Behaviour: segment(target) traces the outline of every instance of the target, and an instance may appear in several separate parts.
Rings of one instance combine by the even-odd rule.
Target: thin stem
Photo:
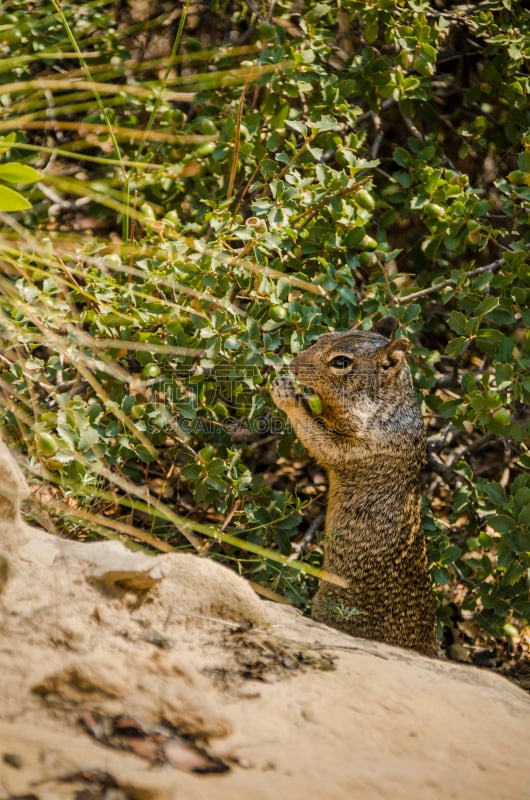
[[[162,97],[167,85],[172,67],[183,35],[185,22],[190,4],[190,0],[186,0],[185,4],[181,12],[178,29],[175,38],[167,65],[161,84],[156,94],[155,102],[147,123],[144,134],[137,151],[137,160],[140,160],[148,136],[154,123]]]
[[[234,189],[238,160],[240,143],[241,129],[245,97],[249,84],[254,74],[250,73],[245,81],[238,105],[238,109],[235,128],[235,136],[233,157],[227,192],[227,200],[231,199]]]
[[[402,297],[396,297],[395,301],[400,305],[404,304],[436,292],[455,284],[455,279],[449,278],[431,286]],[[467,272],[465,276],[466,279],[471,278],[486,272],[497,272],[505,262],[505,258],[501,258],[491,263]]]
[[[124,183],[124,200],[125,212],[123,218],[123,231],[124,239],[128,241],[130,222],[129,211],[130,199],[128,174],[125,166],[114,130],[106,109],[98,89],[94,85],[93,90],[95,99],[108,131],[116,156],[118,160]],[[81,51],[71,28],[62,9],[60,0],[53,0],[53,4],[60,18],[72,46],[78,57],[83,70],[89,79],[92,80],[90,70],[88,64]]]
[[[93,81],[88,64],[83,54],[80,49],[76,39],[62,9],[60,0],[53,0],[53,4],[60,18],[68,37],[84,71],[88,79],[91,83],[91,87],[99,109],[105,122],[107,128],[121,169],[124,180],[126,180],[127,176],[125,165],[122,158],[120,149],[110,120],[100,94],[98,87]]]
[[[120,161],[102,156],[92,156],[82,153],[64,149],[39,145],[33,145],[16,141],[16,148],[19,150],[47,154],[76,160],[77,162],[82,161],[106,165],[107,166],[120,166]],[[128,166],[132,168],[140,168],[146,170],[163,170],[165,165],[157,163],[148,162],[127,161]]]

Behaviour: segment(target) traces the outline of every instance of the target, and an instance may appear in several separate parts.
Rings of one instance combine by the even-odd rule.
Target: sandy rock
[[[0,673],[0,800],[25,796],[46,800],[72,799],[88,791],[104,800],[128,798],[135,800],[278,800],[352,800],[439,800],[530,800],[529,738],[530,734],[530,699],[523,691],[493,673],[422,657],[412,652],[353,638],[304,618],[293,609],[260,601],[245,581],[215,562],[189,555],[167,554],[155,557],[126,550],[118,541],[86,544],[65,541],[23,524],[18,507],[27,487],[4,445],[0,447]]]
[[[20,544],[24,527],[21,523],[20,508],[20,502],[28,496],[28,489],[23,474],[4,443],[0,439],[0,519],[2,523],[2,539],[1,546],[4,551],[16,550]]]

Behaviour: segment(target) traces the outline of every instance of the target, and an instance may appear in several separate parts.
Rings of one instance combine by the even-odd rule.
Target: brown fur
[[[436,654],[434,598],[428,572],[425,541],[421,530],[419,472],[425,456],[425,436],[422,418],[415,398],[409,369],[405,357],[409,342],[404,339],[390,340],[396,324],[394,319],[386,317],[370,332],[356,331],[324,334],[316,343],[294,359],[290,367],[297,379],[278,377],[271,392],[276,405],[288,415],[296,433],[308,450],[329,472],[329,491],[324,544],[324,569],[349,581],[345,588],[322,580],[314,600],[312,614],[315,619],[352,634],[414,649],[428,655]],[[310,394],[319,395],[323,411],[316,417],[311,411],[307,400]]]

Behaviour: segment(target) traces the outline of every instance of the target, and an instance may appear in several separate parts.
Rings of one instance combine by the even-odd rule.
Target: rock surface
[[[97,798],[101,800],[298,800],[403,799],[530,800],[530,697],[506,680],[478,669],[424,658],[411,652],[352,638],[305,619],[292,609],[259,600],[245,581],[216,563],[189,555],[168,554],[155,557],[131,552],[117,542],[83,544],[62,540],[24,524],[18,509],[26,490],[24,479],[4,445],[0,444],[0,615],[1,619],[0,754],[0,800],[23,797],[45,800]]]

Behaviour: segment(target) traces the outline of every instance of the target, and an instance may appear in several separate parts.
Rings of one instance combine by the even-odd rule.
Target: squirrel
[[[392,339],[398,324],[393,316],[383,317],[372,330],[324,333],[315,344],[295,357],[290,366],[291,376],[278,376],[270,389],[273,402],[287,414],[299,440],[328,472],[329,485],[324,542],[324,569],[346,582],[346,587],[322,580],[312,603],[312,618],[350,634],[408,648],[430,656],[437,655],[434,594],[429,574],[425,540],[421,527],[420,470],[425,459],[426,439],[422,416],[416,400],[406,356],[409,345],[407,338]]]

